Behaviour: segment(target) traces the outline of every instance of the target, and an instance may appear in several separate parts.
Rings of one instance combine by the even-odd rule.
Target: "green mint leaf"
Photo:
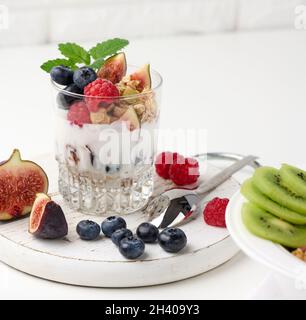
[[[91,67],[93,69],[100,69],[103,64],[105,63],[105,59],[104,58],[100,58],[96,60],[91,64],[90,68]]]
[[[97,44],[97,45],[89,50],[89,52],[91,55],[95,60],[116,54],[117,52],[125,47],[129,44],[129,41],[124,39],[115,38]]]
[[[69,60],[65,59],[56,59],[52,60],[49,60],[44,63],[40,66],[41,69],[49,73],[50,73],[51,69],[56,66],[60,66],[61,65],[69,67],[73,67],[73,62]]]
[[[85,65],[89,65],[90,63],[90,55],[85,49],[78,45],[74,43],[62,43],[58,45],[58,47],[59,51],[66,57],[75,62],[76,63],[84,63]]]
[[[80,66],[77,66],[76,62],[70,59],[68,60],[69,62],[69,67],[74,71],[80,68],[78,67]]]

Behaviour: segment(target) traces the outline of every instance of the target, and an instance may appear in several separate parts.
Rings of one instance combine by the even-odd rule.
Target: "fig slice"
[[[110,81],[114,84],[115,84],[119,83],[126,73],[127,67],[126,59],[125,54],[122,52],[108,58],[100,69],[97,74],[99,78],[106,79]]]
[[[140,81],[139,86],[138,84],[137,89],[140,93],[141,92],[144,90],[152,89],[151,88],[151,81],[150,68],[150,64],[146,64],[134,73],[130,75],[130,79],[132,80],[136,80]]]
[[[132,131],[139,128],[140,127],[140,123],[137,115],[134,109],[135,108],[129,107],[125,113],[123,114],[119,120],[124,122],[126,123],[129,130]]]
[[[42,168],[34,162],[22,160],[19,150],[15,149],[8,160],[0,163],[0,220],[9,220],[20,217],[29,213],[30,213],[37,193],[41,192],[46,193],[48,190],[48,179],[46,174]]]
[[[29,229],[30,233],[39,238],[46,239],[56,239],[61,238],[67,235],[68,231],[68,227],[66,219],[63,211],[61,207],[57,204],[47,195],[43,193],[38,193],[31,212],[30,218]]]

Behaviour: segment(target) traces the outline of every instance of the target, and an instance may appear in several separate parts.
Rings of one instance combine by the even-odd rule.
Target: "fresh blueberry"
[[[124,219],[120,217],[116,216],[112,216],[105,219],[102,224],[102,230],[104,234],[108,237],[111,237],[113,233],[114,232],[119,229],[126,228],[126,223]]]
[[[143,254],[145,249],[145,245],[143,241],[142,240],[132,236],[133,237],[128,237],[121,240],[119,244],[119,250],[121,254],[125,257],[129,259],[135,259],[139,257]]]
[[[159,234],[159,231],[157,227],[150,223],[149,223],[146,222],[139,225],[136,232],[138,237],[144,241],[146,243],[152,243],[156,242],[157,239]]]
[[[120,241],[124,238],[133,236],[133,235],[132,231],[128,229],[122,228],[123,229],[119,229],[112,233],[111,237],[112,241],[115,245],[119,246]]]
[[[88,220],[83,220],[78,223],[76,230],[78,234],[82,240],[93,240],[97,238],[100,234],[101,229],[100,228],[100,227],[96,222]]]
[[[73,94],[83,94],[83,90],[82,90],[77,86],[73,83],[64,88],[63,91],[58,94],[57,101],[59,108],[66,110],[68,110],[74,101],[82,99],[80,98],[82,97],[78,97]]]
[[[77,69],[74,73],[73,78],[73,82],[81,89],[83,90],[87,85],[97,79],[97,75],[95,71],[91,68],[87,67],[83,67],[79,69]]]
[[[186,246],[187,242],[187,238],[185,234],[181,229],[177,228],[167,228],[160,233],[158,237],[158,241],[161,247],[166,251],[172,253],[176,253],[183,249]]]
[[[55,66],[57,67],[53,67],[50,72],[51,79],[55,82],[61,85],[68,85],[72,83],[73,83],[73,77],[74,73],[70,68],[63,66]]]

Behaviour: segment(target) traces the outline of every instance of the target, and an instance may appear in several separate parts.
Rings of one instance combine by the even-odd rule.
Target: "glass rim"
[[[51,79],[50,79],[52,87],[60,93],[65,93],[63,94],[78,98],[104,99],[106,100],[110,99],[123,100],[134,99],[139,97],[144,97],[152,93],[161,87],[163,83],[163,79],[159,72],[153,69],[150,69],[150,73],[155,75],[157,77],[158,81],[156,85],[149,90],[145,92],[141,92],[136,94],[132,94],[127,96],[116,96],[112,97],[106,96],[86,96],[88,95],[74,93],[64,90],[61,85],[58,84]],[[128,65],[128,67],[131,67],[138,68],[138,66],[132,65]]]

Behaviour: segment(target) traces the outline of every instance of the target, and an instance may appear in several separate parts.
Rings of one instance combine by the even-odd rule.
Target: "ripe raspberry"
[[[92,112],[98,112],[100,106],[107,105],[108,105],[113,102],[113,97],[116,97],[120,95],[118,89],[111,81],[104,79],[99,78],[94,81],[88,84],[84,89],[84,94],[87,96],[86,101],[87,106],[89,111]]]
[[[178,162],[183,164],[185,160],[183,156],[182,156],[177,153],[167,152],[161,152],[156,158],[155,164],[156,172],[159,176],[165,179],[169,179],[169,170],[171,165]]]
[[[223,199],[216,197],[208,203],[203,212],[205,222],[209,225],[219,227],[226,227],[225,218],[225,214],[229,199],[225,198]]]
[[[169,176],[170,178],[175,184],[180,185],[188,185],[197,182],[199,175],[199,165],[197,160],[190,158],[186,158],[184,163],[174,163],[174,164],[170,166],[169,172]]]
[[[90,116],[90,114],[87,108],[85,103],[82,101],[77,101],[79,102],[75,102],[70,108],[68,113],[67,118],[71,123],[78,125],[81,127],[83,124],[87,124],[91,123]]]

